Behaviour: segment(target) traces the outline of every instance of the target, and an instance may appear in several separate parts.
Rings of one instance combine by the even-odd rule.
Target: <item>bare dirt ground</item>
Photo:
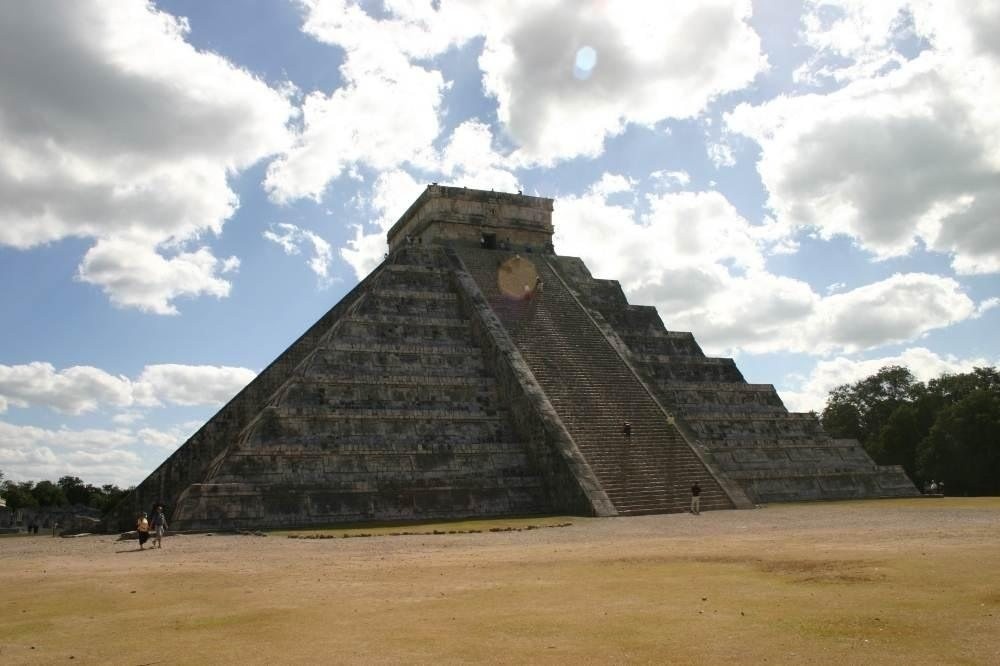
[[[91,664],[456,663],[671,663],[1000,664],[1000,498],[959,498],[778,505],[756,510],[629,518],[537,520],[538,524],[573,521],[568,527],[494,533],[322,539],[217,535],[169,536],[162,550],[138,551],[136,542],[100,536],[70,539],[43,537],[0,538],[0,664]]]

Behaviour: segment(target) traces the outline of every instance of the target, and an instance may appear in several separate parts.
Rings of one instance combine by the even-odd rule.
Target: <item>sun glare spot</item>
[[[595,49],[589,46],[584,46],[577,51],[574,64],[574,76],[580,80],[585,80],[590,77],[597,62],[597,53]]]

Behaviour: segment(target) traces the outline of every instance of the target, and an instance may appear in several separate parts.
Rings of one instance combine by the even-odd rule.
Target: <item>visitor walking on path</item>
[[[697,481],[691,486],[691,513],[695,515],[700,515],[700,498],[701,488]]]
[[[137,529],[140,549],[144,549],[144,545],[149,537],[150,525],[145,512],[142,512],[137,522]]]
[[[152,519],[152,525],[154,537],[154,544],[156,548],[162,548],[162,538],[167,528],[167,523],[162,505],[158,505]]]

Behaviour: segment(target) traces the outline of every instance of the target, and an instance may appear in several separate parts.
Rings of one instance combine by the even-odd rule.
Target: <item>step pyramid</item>
[[[764,502],[916,495],[916,490],[901,468],[876,466],[856,441],[834,440],[824,433],[814,415],[788,413],[772,386],[748,384],[732,360],[706,357],[690,333],[668,332],[654,308],[630,305],[616,281],[594,279],[580,259],[553,254],[551,199],[430,185],[389,232],[388,257],[129,494],[109,518],[109,529],[127,529],[137,513],[159,502],[167,506],[172,529],[216,530],[559,513],[608,516],[686,511],[694,482],[702,488],[702,510],[745,508]]]

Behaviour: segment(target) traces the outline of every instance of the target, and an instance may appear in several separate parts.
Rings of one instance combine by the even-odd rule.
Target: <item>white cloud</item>
[[[817,50],[794,74],[796,81],[817,84],[830,80],[841,82],[858,78],[868,78],[893,66],[898,66],[906,60],[896,51],[896,45],[913,34],[912,16],[904,10],[908,0],[882,0],[876,3],[859,0],[806,0],[802,20],[802,36],[805,43]]]
[[[683,187],[690,184],[690,175],[687,171],[681,170],[676,171],[658,170],[650,173],[650,180],[654,183],[663,188]]]
[[[285,202],[305,197],[320,201],[327,185],[352,164],[361,163],[378,170],[392,169],[406,162],[416,162],[421,151],[427,151],[440,131],[438,110],[445,85],[440,73],[402,63],[399,71],[391,73],[379,71],[345,72],[345,76],[354,75],[347,87],[339,89],[328,96],[318,92],[310,94],[303,105],[304,127],[294,146],[269,166],[265,184],[275,202]],[[406,112],[401,114],[398,105],[405,99]]]
[[[709,141],[707,144],[707,151],[709,159],[717,169],[725,167],[733,167],[736,163],[736,159],[732,148],[727,142],[721,142]]]
[[[300,254],[302,244],[308,244],[311,248],[311,255],[307,262],[308,267],[316,274],[320,287],[325,288],[331,284],[332,280],[329,271],[332,254],[332,250],[330,244],[316,233],[288,223],[271,224],[271,228],[263,233],[263,238],[279,244],[287,255],[295,255]]]
[[[100,239],[85,255],[79,267],[78,278],[82,281],[100,286],[118,307],[135,307],[141,310],[158,314],[173,315],[179,313],[172,301],[179,297],[189,297],[205,294],[220,298],[228,296],[232,283],[217,276],[235,270],[240,261],[234,256],[221,261],[214,256],[209,248],[202,247],[192,252],[179,252],[164,256],[147,243],[132,241],[124,238]]]
[[[628,0],[609,0],[584,7],[572,0],[491,4],[484,50],[479,60],[486,91],[498,100],[498,116],[513,139],[521,145],[521,158],[544,163],[580,155],[595,156],[602,151],[605,138],[621,133],[628,123],[650,126],[666,118],[691,118],[702,112],[710,101],[722,93],[742,89],[767,67],[758,37],[747,22],[752,10],[750,1],[724,0],[694,3],[632,2]],[[595,49],[597,64],[585,79],[574,75],[575,58],[582,47]]]
[[[300,0],[305,12],[303,31],[322,42],[344,48],[345,57],[340,70],[345,85],[329,93],[313,92],[303,104],[303,126],[294,146],[270,165],[265,185],[276,202],[307,198],[319,201],[330,182],[361,164],[381,171],[412,167],[443,174],[437,179],[486,189],[516,190],[518,184],[510,169],[601,152],[605,138],[621,133],[629,123],[651,126],[664,119],[694,117],[720,94],[746,87],[767,65],[758,38],[747,22],[752,8],[748,0],[714,0],[683,7],[661,3],[608,0],[582,9],[576,1],[556,0],[494,4],[465,0],[425,3],[397,0],[384,3],[378,16],[367,13],[364,3],[347,0]],[[436,57],[478,35],[486,36],[479,60],[485,92],[497,99],[500,124],[522,149],[503,158],[493,150],[490,130],[479,121],[466,121],[455,130],[441,156],[432,146],[440,133],[443,95],[450,85],[433,66]],[[585,78],[574,76],[575,55],[584,45],[594,48],[598,62]],[[359,249],[368,244],[363,233],[354,242]]]
[[[104,451],[121,448],[134,443],[135,437],[127,430],[114,430],[92,429],[75,430],[64,427],[55,430],[40,428],[33,426],[21,426],[0,421],[0,445],[9,447],[19,444],[43,445],[60,449],[82,449],[90,451]]]
[[[506,166],[508,160],[493,149],[493,137],[489,126],[479,121],[466,121],[458,126],[451,135],[438,163],[430,168],[442,174],[441,182],[477,189],[513,192],[520,189],[519,182]]]
[[[730,261],[741,267],[758,267],[763,266],[765,245],[758,236],[760,231],[748,223],[721,194],[714,191],[692,192],[688,191],[651,194],[645,197],[650,211],[638,219],[634,207],[608,203],[608,196],[630,192],[635,184],[622,176],[606,174],[583,195],[558,198],[559,223],[556,228],[555,242],[560,253],[584,257],[595,274],[617,277],[629,289],[637,289],[645,285],[658,283],[665,267],[696,270]],[[658,171],[654,180],[663,180]]]
[[[455,2],[436,9],[429,4],[395,1],[384,3],[389,17],[381,21],[368,15],[358,3],[345,0],[305,0],[300,3],[305,9],[304,32],[325,43],[340,46],[346,51],[340,71],[345,84],[329,94],[317,91],[308,95],[303,105],[303,127],[291,149],[269,165],[265,185],[274,201],[285,202],[301,198],[321,199],[327,184],[360,163],[380,171],[395,169],[406,163],[422,165],[435,161],[432,144],[441,130],[439,114],[443,94],[449,86],[439,71],[414,63],[414,59],[428,59],[473,36],[469,29],[481,24],[474,9]]]
[[[201,421],[178,424],[165,431],[147,427],[137,430],[136,435],[143,444],[172,452],[190,438],[203,424]]]
[[[786,251],[788,228],[771,220],[753,226],[718,192],[675,192],[647,195],[648,212],[639,216],[633,207],[611,204],[607,197],[630,183],[606,175],[582,196],[560,197],[556,203],[560,218],[555,241],[560,254],[581,256],[597,277],[617,277],[632,303],[656,305],[668,329],[693,331],[707,353],[795,351],[816,354],[869,349],[919,338],[927,332],[978,316],[989,301],[976,305],[952,278],[920,273],[898,275],[844,292],[823,296],[804,281],[767,272],[766,256]]]
[[[150,400],[179,405],[221,405],[229,400],[256,376],[255,372],[246,368],[226,366],[197,366],[173,364],[147,365],[136,382],[135,391],[136,396],[142,396],[146,405]]]
[[[9,478],[16,480],[54,480],[66,475],[78,476],[87,482],[98,484],[108,483],[131,484],[146,476],[139,455],[129,448],[137,441],[134,434],[126,430],[105,430],[97,429],[73,430],[68,428],[46,429],[30,426],[20,426],[0,421],[0,467]]]
[[[824,1],[822,7],[839,7],[844,19],[810,29],[810,39],[854,69],[840,76],[847,84],[829,93],[777,98],[755,106],[743,104],[725,117],[728,129],[751,137],[762,146],[758,170],[769,194],[769,205],[783,222],[817,228],[824,239],[844,233],[880,258],[908,254],[918,243],[952,257],[953,268],[960,274],[1000,272],[1000,135],[1000,121],[992,100],[1000,95],[1000,50],[980,38],[985,26],[1000,26],[1000,12],[981,3],[895,2],[886,4]],[[901,25],[925,40],[929,47],[909,61],[896,50]],[[885,71],[884,64],[890,60],[897,64]]]
[[[10,366],[0,364],[0,397],[6,403],[17,407],[46,406],[63,413],[76,415],[95,410],[101,405],[128,406],[133,402],[132,385],[129,379],[123,376],[114,376],[97,368],[86,366],[75,366],[58,371],[49,363],[36,362],[30,364]]]
[[[11,424],[0,420],[0,467],[8,478],[19,480],[55,480],[64,475],[78,476],[88,483],[115,483],[121,486],[133,485],[147,476],[150,470],[140,454],[147,453],[158,459],[166,451],[172,452],[183,443],[201,426],[202,422],[185,422],[162,430],[149,427],[133,430],[128,428],[106,429],[95,428],[75,430],[64,426],[52,429]]]
[[[100,285],[117,304],[163,313],[175,311],[168,301],[181,295],[224,295],[229,285],[217,275],[233,261],[216,263],[208,248],[187,252],[181,246],[207,233],[218,233],[239,202],[227,182],[228,176],[285,147],[289,139],[286,123],[295,111],[282,94],[217,55],[196,50],[186,41],[187,23],[156,10],[150,2],[127,0],[113,4],[82,0],[73,3],[37,2],[0,8],[0,153],[0,243],[22,249],[73,236],[98,240],[80,269],[82,279]],[[122,245],[141,250],[135,257],[121,251]]]
[[[0,364],[0,405],[20,407],[46,407],[62,413],[77,415],[94,411],[105,406],[126,407],[134,405],[150,406],[163,404],[190,405],[221,405],[255,377],[255,372],[245,368],[221,366],[199,366],[164,364],[146,366],[139,378],[133,381],[123,375],[115,376],[97,368],[88,366],[76,366],[57,371],[50,363],[36,362],[28,364],[9,366]],[[128,417],[120,415],[119,423],[126,423]]]
[[[818,345],[818,351],[840,349],[855,351],[918,338],[928,331],[968,319],[976,315],[976,305],[962,290],[958,282],[950,278],[921,273],[897,274],[883,280],[824,298],[808,328],[806,345],[810,342]]]
[[[822,411],[830,392],[835,388],[843,384],[853,383],[872,375],[884,366],[897,365],[907,367],[918,381],[926,382],[945,373],[951,374],[969,372],[975,367],[994,366],[996,362],[984,358],[960,359],[952,355],[941,355],[922,347],[912,347],[894,356],[858,360],[842,357],[819,361],[814,367],[808,377],[796,383],[798,389],[780,390],[781,396],[787,408],[793,411]]]
[[[341,256],[353,269],[359,280],[372,271],[382,260],[387,248],[386,233],[396,222],[425,188],[406,172],[401,170],[394,170],[380,174],[374,185],[371,205],[376,213],[374,223],[375,231],[367,234],[361,226],[355,226],[355,239],[347,241],[348,246],[340,250]]]
[[[352,0],[299,0],[299,4],[306,10],[303,31],[326,43],[338,45],[349,51],[363,51],[374,59],[377,66],[384,67],[386,62],[393,63],[399,55],[417,59],[427,59],[461,44],[482,31],[485,18],[477,1],[443,0],[436,2],[415,2],[411,0],[385,0],[381,3],[385,16],[377,19],[368,14],[363,7],[365,3]]]
[[[114,415],[110,420],[115,424],[121,426],[128,426],[141,421],[145,418],[145,414],[140,411],[125,411]]]

